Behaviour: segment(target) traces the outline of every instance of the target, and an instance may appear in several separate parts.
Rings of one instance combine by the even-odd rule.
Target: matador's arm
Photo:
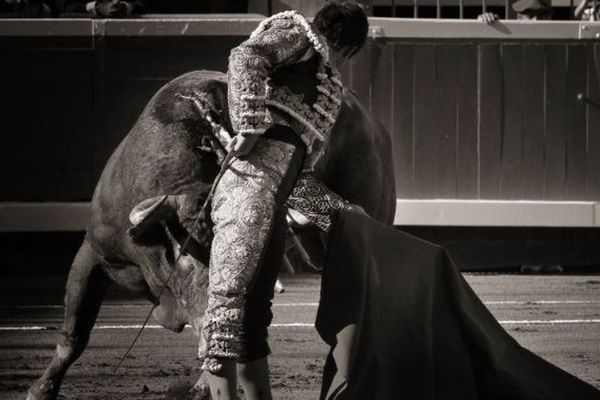
[[[266,128],[265,114],[266,110],[265,97],[265,83],[270,73],[282,66],[289,65],[299,61],[311,48],[311,44],[304,29],[297,25],[290,24],[286,26],[275,26],[254,35],[237,47],[232,50],[229,58],[228,77],[228,93],[229,113],[235,134],[262,134]]]

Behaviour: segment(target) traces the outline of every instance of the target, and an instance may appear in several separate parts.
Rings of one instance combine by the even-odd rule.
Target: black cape
[[[341,212],[330,237],[326,267],[323,273],[321,298],[316,323],[319,334],[331,346],[324,372],[321,399],[407,399],[411,400],[448,399],[580,399],[600,399],[600,391],[572,375],[551,364],[519,345],[501,326],[468,285],[444,249],[377,222],[367,216],[351,212]]]

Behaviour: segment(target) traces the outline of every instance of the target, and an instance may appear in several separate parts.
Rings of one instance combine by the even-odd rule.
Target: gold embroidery
[[[332,191],[310,174],[303,174],[297,181],[287,202],[288,206],[301,213],[321,230],[326,232],[330,229],[333,219],[339,210],[343,209],[349,203]]]
[[[267,105],[278,109],[299,123],[291,127],[298,132],[307,146],[307,156],[305,169],[312,169],[322,154],[321,152],[339,113],[342,103],[342,86],[339,73],[327,63],[328,49],[303,16],[293,11],[277,14],[263,21],[247,40],[239,46],[232,50],[229,62],[228,77],[229,81],[228,94],[230,115],[235,134],[263,134],[267,125],[273,118],[266,111]],[[314,104],[307,104],[301,96],[292,95],[288,87],[267,85],[267,78],[277,68],[298,62],[312,46],[320,56],[317,72],[317,97]]]
[[[203,360],[203,368],[214,372],[220,369],[217,357],[236,358],[239,354],[238,344],[244,308],[246,290],[256,270],[262,250],[267,242],[273,218],[275,205],[275,197],[292,159],[295,149],[293,145],[279,141],[261,138],[256,144],[251,153],[242,159],[236,159],[223,175],[215,190],[212,205],[212,217],[214,224],[214,236],[211,252],[209,271],[208,304],[201,331],[199,354]]]

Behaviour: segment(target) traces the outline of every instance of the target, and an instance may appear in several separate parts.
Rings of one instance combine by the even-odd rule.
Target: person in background
[[[64,11],[66,13],[79,13],[102,18],[121,18],[140,14],[146,12],[146,1],[142,0],[123,1],[121,0],[99,0],[95,1],[75,0],[67,0]]]
[[[581,0],[581,1],[575,10],[574,13],[575,18],[579,20],[590,21],[600,21],[600,6],[596,0]]]
[[[16,15],[27,18],[49,18],[58,15],[58,8],[53,0],[48,0],[44,1],[38,0],[0,0],[0,14],[5,14],[8,16],[12,16]]]
[[[512,4],[512,8],[517,14],[517,20],[550,20],[552,16],[552,6],[550,0],[519,0]],[[486,12],[479,15],[477,19],[490,25],[500,18],[496,13]]]

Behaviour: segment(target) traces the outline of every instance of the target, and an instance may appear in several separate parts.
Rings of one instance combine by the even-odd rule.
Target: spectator
[[[588,21],[596,21],[600,20],[600,8],[596,0],[582,0],[579,4],[575,10],[574,15],[576,19]]]
[[[551,19],[552,13],[552,8],[550,0],[519,0],[512,4],[512,8],[517,14],[517,20],[547,20]],[[488,24],[492,24],[499,19],[498,14],[487,12],[479,15],[477,19]]]
[[[55,16],[59,13],[54,2],[51,0],[44,1],[40,0],[0,0],[0,13],[9,14],[18,14],[26,18],[45,18]]]
[[[117,0],[99,0],[95,1],[75,0],[67,0],[65,7],[65,13],[84,13],[103,18],[117,18],[140,14],[146,11],[146,4],[144,0],[133,0],[129,1]]]

